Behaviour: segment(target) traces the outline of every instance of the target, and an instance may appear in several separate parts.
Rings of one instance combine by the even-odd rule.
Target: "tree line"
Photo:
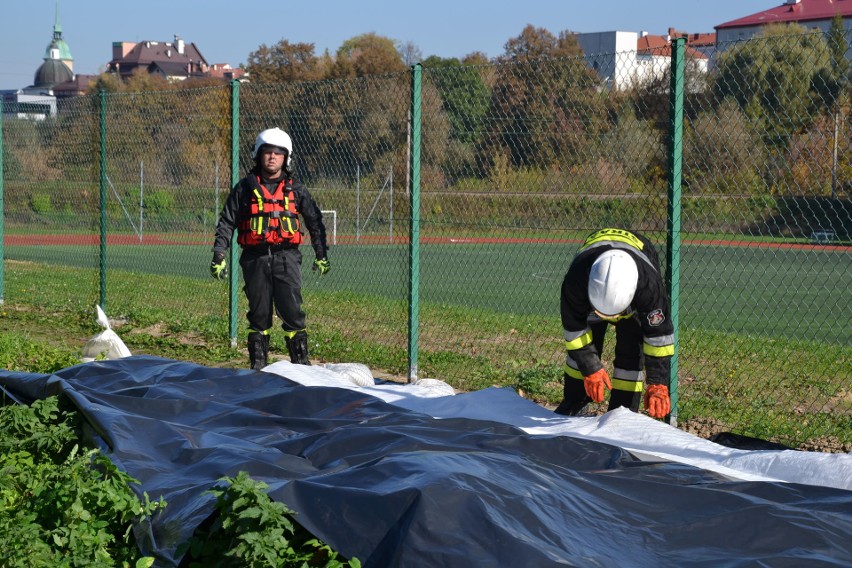
[[[459,58],[422,57],[417,47],[370,33],[346,40],[334,54],[315,54],[313,44],[281,41],[272,46],[262,45],[246,60],[251,82],[240,86],[240,118],[243,167],[248,167],[250,146],[256,132],[275,123],[295,136],[297,173],[311,185],[352,185],[355,177],[379,185],[389,171],[402,180],[407,164],[410,62],[419,60],[423,66],[421,179],[427,191],[658,195],[665,191],[668,170],[669,76],[667,72],[621,89],[609,87],[595,69],[596,59],[584,56],[575,35],[528,26],[506,42],[504,53],[490,60],[480,52]],[[848,197],[852,168],[848,126],[850,116],[849,45],[839,17],[828,33],[813,33],[794,25],[772,25],[751,41],[733,44],[714,54],[709,72],[700,71],[696,61],[688,61],[683,174],[686,195],[826,195]],[[5,149],[7,178],[13,179],[37,163],[48,179],[90,179],[97,165],[97,98],[105,92],[108,130],[107,151],[111,167],[134,177],[143,161],[147,181],[168,186],[209,185],[212,161],[221,165],[224,180],[230,157],[230,93],[217,81],[194,79],[172,86],[159,77],[139,72],[126,81],[105,73],[92,86],[92,95],[65,103],[56,119],[37,124],[8,121]]]

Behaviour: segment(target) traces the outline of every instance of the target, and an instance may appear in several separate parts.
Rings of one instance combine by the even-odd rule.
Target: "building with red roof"
[[[813,29],[823,32],[829,31],[833,19],[838,14],[842,17],[848,40],[852,38],[852,0],[785,0],[781,6],[776,7],[715,26],[717,38],[717,49],[724,49],[723,44],[746,40],[761,32],[762,28],[767,25],[776,23],[799,24],[809,29]]]
[[[136,69],[141,68],[149,73],[162,75],[170,82],[185,80],[190,77],[199,77],[207,75],[209,67],[208,63],[194,43],[187,43],[177,35],[174,42],[145,41],[141,42],[113,42],[113,58],[107,65],[107,72],[115,73],[124,78],[130,77]]]
[[[605,81],[607,86],[618,90],[635,87],[665,78],[671,62],[671,41],[675,38],[683,37],[687,38],[686,56],[696,64],[698,71],[707,72],[709,57],[705,49],[708,44],[712,45],[714,34],[688,34],[669,28],[669,32],[666,36],[622,31],[596,32],[576,34],[577,39],[587,62]]]
[[[208,73],[211,77],[215,77],[227,80],[239,80],[248,78],[248,74],[243,68],[235,68],[227,63],[217,63],[210,65]]]

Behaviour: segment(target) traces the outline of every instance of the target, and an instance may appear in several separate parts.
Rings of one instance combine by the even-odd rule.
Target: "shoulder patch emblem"
[[[647,319],[650,326],[654,326],[655,327],[661,325],[665,321],[665,317],[661,309],[655,309],[647,315]]]

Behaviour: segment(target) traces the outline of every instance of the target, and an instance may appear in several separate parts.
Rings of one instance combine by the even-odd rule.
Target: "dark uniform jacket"
[[[231,191],[221,213],[216,229],[216,234],[213,247],[213,252],[223,252],[229,248],[232,235],[240,220],[251,208],[251,183],[256,173],[252,173],[238,182]],[[317,260],[327,258],[327,246],[325,226],[322,221],[321,211],[305,186],[299,181],[294,179],[291,188],[296,197],[296,208],[302,219],[311,237],[311,244],[315,252]],[[272,193],[282,178],[280,177],[273,180],[262,179],[263,185]],[[245,254],[252,254],[251,248],[260,249],[256,252],[266,251],[268,246],[262,245],[257,247],[246,247]]]
[[[607,228],[596,232],[589,236],[573,260],[563,281],[561,292],[561,318],[565,334],[566,348],[583,375],[587,376],[602,368],[600,357],[593,344],[588,319],[594,311],[588,296],[589,272],[594,261],[605,251],[615,249],[626,251],[636,262],[638,270],[638,284],[633,300],[623,317],[636,317],[641,327],[647,384],[670,384],[670,361],[673,354],[673,327],[670,315],[670,302],[660,274],[657,253],[650,241],[641,235],[620,229]]]

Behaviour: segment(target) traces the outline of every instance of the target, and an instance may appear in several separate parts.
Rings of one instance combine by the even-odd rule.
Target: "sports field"
[[[848,276],[852,271],[852,251],[849,247],[743,246],[736,244],[697,244],[686,241],[681,248],[680,293],[681,325],[738,333],[852,344],[852,298],[847,297]],[[577,242],[466,242],[423,244],[420,251],[420,299],[421,303],[457,305],[503,313],[542,315],[558,315],[560,282],[577,247]],[[406,244],[341,244],[331,248],[332,272],[321,280],[309,271],[310,261],[304,264],[305,287],[332,291],[338,289],[405,300],[408,293],[408,249]],[[144,244],[110,244],[107,251],[107,268],[142,272],[208,278],[210,244],[165,244],[149,237]],[[98,269],[98,246],[11,244],[7,235],[5,258]],[[301,248],[307,260],[313,260],[310,246]]]

